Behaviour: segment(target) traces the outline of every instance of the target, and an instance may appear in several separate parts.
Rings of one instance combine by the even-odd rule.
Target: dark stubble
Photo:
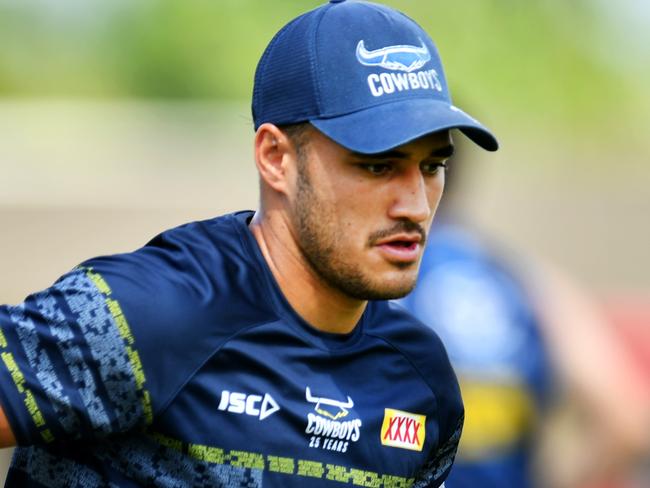
[[[297,191],[294,211],[297,234],[303,255],[316,274],[332,287],[353,298],[363,300],[384,300],[404,297],[415,287],[415,280],[403,284],[391,286],[387,283],[373,282],[367,272],[364,272],[358,264],[348,262],[343,259],[344,251],[341,247],[339,237],[341,232],[354,232],[354,229],[341,229],[334,214],[317,196],[314,191],[305,159],[303,156],[298,163]],[[417,224],[407,220],[396,224],[393,228],[377,232],[369,237],[369,246],[379,239],[402,232],[418,231],[421,235],[423,246],[426,236],[425,231]]]

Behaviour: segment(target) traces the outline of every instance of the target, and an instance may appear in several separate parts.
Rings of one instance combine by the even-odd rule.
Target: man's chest
[[[329,480],[354,484],[361,481],[382,486],[407,486],[438,441],[438,426],[435,413],[435,399],[404,359],[379,348],[356,353],[334,355],[295,344],[270,344],[262,342],[232,343],[220,350],[193,376],[155,424],[154,429],[167,437],[183,443],[185,452],[203,461],[264,471],[264,477],[281,475],[293,477]]]

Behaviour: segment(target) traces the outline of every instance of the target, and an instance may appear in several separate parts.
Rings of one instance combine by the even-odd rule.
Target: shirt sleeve
[[[0,306],[0,401],[19,445],[66,440],[91,439],[145,427],[159,417],[201,366],[244,324],[265,319],[264,312],[251,312],[260,294],[251,286],[253,269],[242,262],[240,247],[225,224],[215,230],[197,222],[167,231],[134,252],[91,259],[65,275],[50,288],[27,298],[23,304],[14,307]],[[212,240],[217,231],[224,236]]]
[[[19,445],[47,443],[57,440],[72,440],[104,436],[147,425],[153,421],[152,404],[136,341],[119,302],[115,300],[111,289],[101,275],[87,267],[79,267],[63,277],[47,290],[31,295],[20,306],[0,306],[0,400]]]
[[[433,452],[431,457],[421,469],[417,476],[412,488],[444,488],[444,483],[450,472],[458,449],[458,446],[462,431],[463,421],[463,417],[461,417],[458,422],[451,436],[441,443],[439,447]]]

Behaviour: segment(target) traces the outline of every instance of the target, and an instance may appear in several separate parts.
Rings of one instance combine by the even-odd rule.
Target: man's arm
[[[444,488],[444,483],[452,467],[458,448],[464,421],[464,415],[462,415],[457,424],[450,438],[443,442],[433,454],[431,458],[422,468],[416,477],[413,488]]]
[[[0,406],[0,448],[12,447],[16,445],[16,440],[3,409]]]
[[[86,267],[78,267],[58,280],[52,287],[27,297],[21,305],[0,307],[0,392],[2,400],[2,414],[0,418],[0,446],[48,444],[58,440],[87,440],[130,429],[150,422],[152,408],[145,381],[135,378],[142,370],[138,345],[117,301],[101,276]]]

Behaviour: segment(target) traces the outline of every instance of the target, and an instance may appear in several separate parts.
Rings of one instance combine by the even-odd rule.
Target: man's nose
[[[389,217],[397,219],[407,219],[413,222],[420,223],[424,222],[431,216],[432,210],[429,200],[426,182],[424,176],[418,167],[409,169],[399,176],[395,181],[395,188],[391,189],[394,191],[395,197],[389,211]]]

